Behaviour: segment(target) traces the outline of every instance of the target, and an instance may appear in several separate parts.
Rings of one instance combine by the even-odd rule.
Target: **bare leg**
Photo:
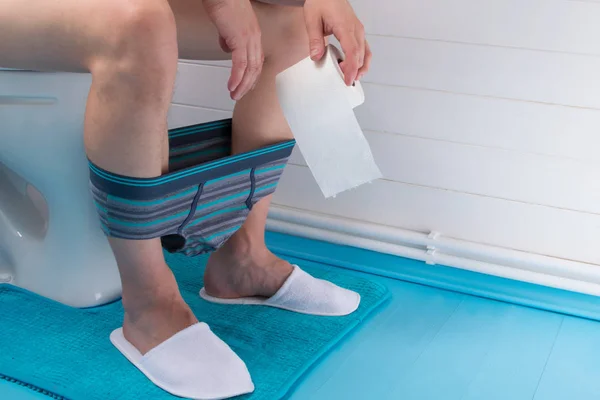
[[[181,58],[198,59],[228,59],[219,47],[217,33],[198,0],[171,0],[168,4],[161,0],[91,1],[75,1],[49,2],[37,0],[27,2],[27,8],[20,0],[6,0],[0,4],[0,59],[2,67],[92,73],[93,81],[87,104],[85,123],[85,142],[88,155],[92,161],[111,172],[133,177],[152,177],[160,175],[167,165],[166,118],[176,73],[178,53]],[[119,266],[123,288],[123,301],[126,312],[123,328],[126,338],[143,353],[197,320],[180,296],[174,277],[164,261],[159,240],[134,241],[109,239]],[[275,97],[274,75],[309,54],[301,9],[258,4],[254,6],[263,32],[266,61],[261,79],[254,91],[237,104],[234,119],[235,151],[241,151],[291,137]],[[289,272],[289,265],[271,255],[264,245],[264,229],[270,198],[256,205],[244,226],[225,248],[211,259],[211,264],[224,266],[215,277],[217,282],[246,282],[247,290],[236,289],[236,285],[222,285],[222,291],[243,294],[247,291],[268,295],[279,287]],[[240,263],[241,255],[251,255],[249,264]],[[229,255],[228,262],[220,264],[219,257]]]
[[[257,148],[265,145],[292,138],[292,134],[280,108],[275,89],[275,75],[309,55],[309,47],[302,7],[267,5],[264,1],[252,3],[262,31],[265,60],[262,72],[256,87],[236,104],[233,117],[233,151],[237,153]],[[266,247],[264,238],[267,215],[271,199],[271,195],[255,205],[241,229],[218,251],[214,253],[209,260],[205,276],[205,287],[208,293],[215,296],[232,298],[255,295],[268,297],[279,289],[292,270],[291,265],[272,254]],[[180,59],[217,59],[230,58],[218,46],[218,35],[210,23],[204,23],[207,17],[200,2],[185,0],[169,0],[177,22]],[[212,40],[213,48],[206,44],[206,40]]]
[[[166,119],[177,69],[177,48],[175,22],[168,3],[158,0],[60,1],[62,2],[5,0],[0,5],[0,65],[7,67],[74,72],[91,72],[93,80],[87,103],[85,121],[85,142],[87,153],[91,160],[109,171],[133,177],[152,177],[161,175],[166,134]],[[164,260],[159,239],[143,241],[131,241],[110,239],[116,257],[122,281],[125,311],[124,331],[127,338],[143,353],[197,320],[181,298],[174,278]]]
[[[309,55],[309,47],[302,9],[297,7],[272,7],[257,5],[258,9],[264,8],[269,9],[258,16],[263,32],[265,55],[265,63],[257,86],[236,104],[233,117],[234,152],[243,152],[280,141],[291,139],[293,136],[281,110],[276,94],[275,75]],[[265,231],[268,212],[272,196],[268,196],[254,206],[242,228],[219,250],[213,254],[209,260],[205,276],[205,289],[211,295],[223,298],[234,298],[248,296],[272,296],[281,286],[292,271],[291,264],[277,257],[268,250],[265,243]],[[276,22],[262,28],[264,16]]]
[[[254,1],[253,5],[261,28],[265,55],[263,70],[255,88],[236,103],[233,118],[233,151],[237,153],[257,148],[265,145],[292,138],[292,134],[280,108],[275,89],[275,75],[309,55],[308,37],[302,7],[280,6]],[[205,286],[208,293],[215,296],[231,298],[256,295],[269,297],[276,292],[292,271],[291,265],[272,254],[265,245],[265,230],[268,211],[271,200],[271,195],[255,205],[241,229],[218,251],[214,253],[209,260],[205,276]],[[176,17],[179,47],[179,57],[185,59],[220,59],[229,58],[218,45],[218,35],[211,23],[207,23],[207,17],[200,2],[187,0],[168,0]]]

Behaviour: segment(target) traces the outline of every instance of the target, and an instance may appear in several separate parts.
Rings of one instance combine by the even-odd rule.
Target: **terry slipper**
[[[294,264],[292,273],[277,292],[270,298],[258,297],[245,297],[234,299],[224,299],[211,296],[207,294],[205,288],[200,289],[200,296],[207,301],[220,304],[235,305],[256,305],[269,306],[304,314],[323,316],[340,316],[347,315],[355,311],[360,303],[360,295],[355,292],[342,288],[328,281],[313,277]]]
[[[122,328],[117,329],[111,333],[110,340],[117,349],[155,385],[175,396],[200,400],[211,400],[224,399],[253,392],[255,388],[245,364],[228,345],[214,334],[206,323],[199,322],[177,333],[143,355],[123,336]]]

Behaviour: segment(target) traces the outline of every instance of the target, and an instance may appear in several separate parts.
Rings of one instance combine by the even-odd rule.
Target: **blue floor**
[[[323,360],[304,378],[291,395],[290,399],[375,399],[480,400],[509,399],[562,400],[568,398],[583,400],[600,398],[600,322],[422,285],[381,276],[368,275],[390,287],[393,299]],[[311,244],[315,254],[331,258],[335,252],[339,262],[346,255],[355,267],[358,253],[381,274],[387,271],[411,271],[412,281],[419,281],[418,271],[438,268],[444,274],[460,273],[444,267],[432,267],[412,261],[307,241],[303,241],[302,249]],[[546,290],[529,284],[529,291],[514,301],[525,303],[535,302],[537,291],[558,304],[563,300],[567,306],[580,303],[582,316],[599,312],[597,299],[556,291],[551,298]],[[14,400],[49,399],[25,389],[0,381],[0,399]],[[274,235],[272,242],[278,252],[300,256],[297,252],[284,250],[285,243],[299,244],[288,238]],[[489,286],[490,278],[473,273],[469,279],[474,291]],[[512,289],[512,281],[496,280],[498,293],[489,297],[503,296]],[[559,307],[548,303],[550,309]],[[438,280],[452,280],[452,276]]]

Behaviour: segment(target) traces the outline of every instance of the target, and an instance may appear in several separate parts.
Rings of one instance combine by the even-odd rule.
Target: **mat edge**
[[[388,288],[375,282],[369,282],[385,288],[385,293],[381,296],[377,302],[372,305],[367,312],[360,317],[354,319],[353,323],[348,325],[347,328],[330,341],[329,345],[320,352],[315,355],[311,360],[306,362],[306,366],[300,372],[290,379],[291,383],[283,389],[281,390],[281,394],[277,394],[279,399],[285,399],[292,395],[295,388],[302,384],[302,380],[316,367],[318,363],[322,360],[335,348],[342,345],[343,341],[364,322],[374,317],[378,310],[392,298],[391,293]]]

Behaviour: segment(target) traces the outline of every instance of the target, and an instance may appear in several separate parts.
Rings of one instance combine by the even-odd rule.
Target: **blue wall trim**
[[[430,266],[423,262],[357,248],[328,243],[304,238],[294,237],[272,232],[267,232],[267,243],[271,250],[280,255],[316,262],[363,272],[475,296],[593,320],[600,321],[600,297],[558,289],[439,265]]]

